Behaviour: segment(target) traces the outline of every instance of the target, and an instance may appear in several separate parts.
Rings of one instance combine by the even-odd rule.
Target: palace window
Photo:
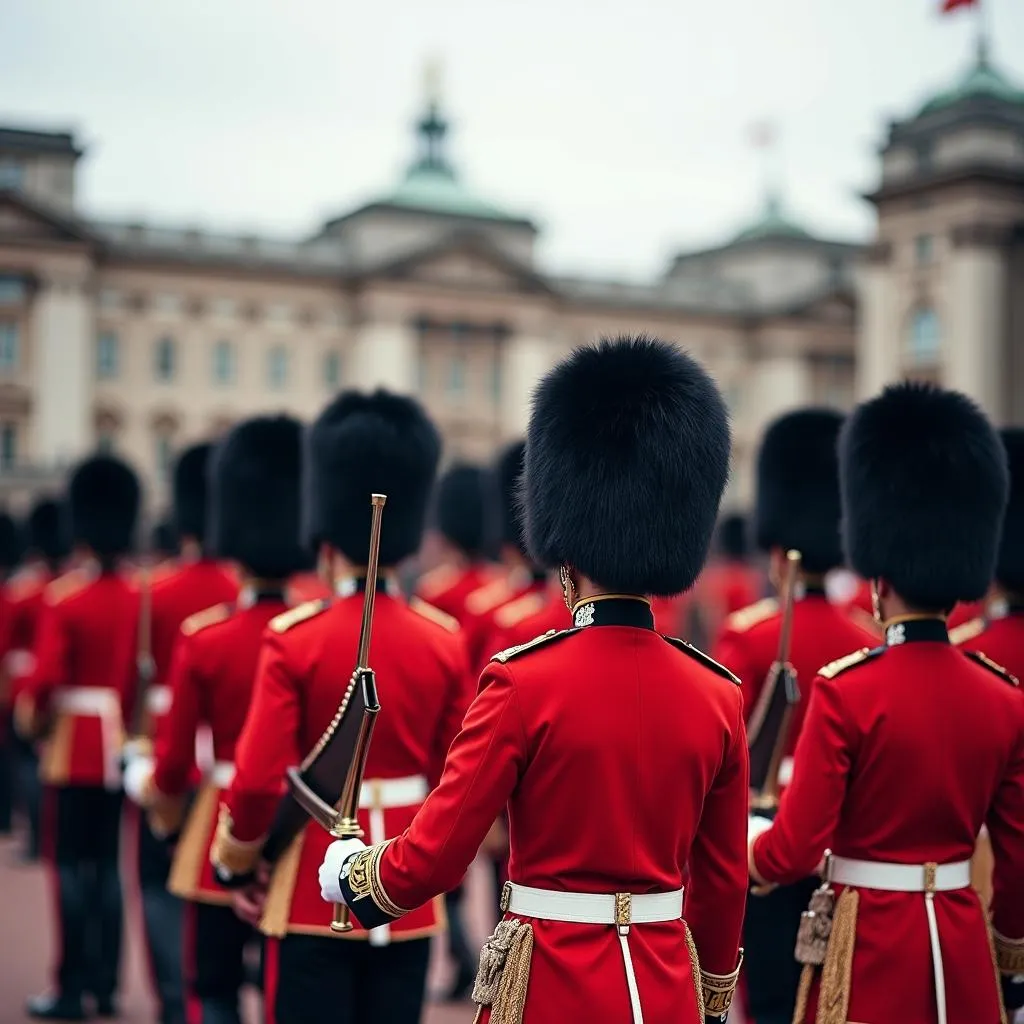
[[[446,384],[446,392],[449,397],[460,398],[464,395],[465,387],[466,366],[465,353],[458,350],[449,357]]]
[[[8,422],[0,426],[0,468],[8,469],[16,465],[18,457],[18,432],[16,424]]]
[[[107,380],[117,378],[119,371],[119,339],[117,333],[110,331],[104,331],[98,335],[96,349],[96,375],[98,379]]]
[[[9,372],[18,369],[20,340],[19,333],[19,325],[11,321],[0,321],[0,372]]]
[[[923,234],[916,237],[915,242],[915,256],[916,264],[921,267],[930,265],[932,263],[934,254],[933,249],[933,239],[931,235]]]
[[[158,476],[161,480],[166,481],[170,479],[173,460],[173,445],[171,435],[161,431],[155,437],[155,459]]]
[[[940,350],[940,327],[937,315],[931,307],[921,307],[914,312],[911,318],[905,349],[906,361],[913,367],[931,366],[938,362]]]
[[[325,386],[332,389],[336,388],[340,385],[341,375],[341,362],[339,353],[335,351],[329,351],[324,355],[323,366],[323,381]]]
[[[19,189],[23,186],[24,168],[23,164],[12,159],[6,158],[0,160],[0,189]]]
[[[288,350],[283,346],[276,346],[268,352],[268,384],[271,390],[282,390],[287,386],[288,366]]]
[[[215,345],[213,351],[213,380],[216,385],[228,385],[234,382],[236,375],[236,367],[235,350],[230,341],[220,340]]]
[[[26,296],[26,287],[23,279],[15,276],[0,275],[0,305],[17,305],[23,302]]]
[[[163,337],[156,342],[154,353],[154,369],[155,379],[159,382],[171,382],[176,378],[177,348],[175,340],[170,337]]]

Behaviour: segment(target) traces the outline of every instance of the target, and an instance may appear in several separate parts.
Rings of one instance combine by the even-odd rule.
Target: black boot
[[[47,1020],[78,1021],[85,1020],[86,1016],[81,998],[61,994],[45,993],[28,999],[26,1005],[26,1012],[31,1018]]]

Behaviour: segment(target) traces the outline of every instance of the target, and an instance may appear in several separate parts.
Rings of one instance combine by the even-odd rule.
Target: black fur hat
[[[485,504],[487,489],[487,473],[483,468],[463,463],[455,463],[440,478],[437,485],[435,503],[435,516],[437,529],[448,541],[470,558],[476,558],[483,552],[485,545]]]
[[[73,469],[68,486],[67,509],[70,521],[70,538],[73,542],[87,544],[100,558],[128,553],[131,549],[138,516],[141,497],[139,481],[133,470],[122,460],[110,455],[98,455],[82,461]]]
[[[417,551],[420,544],[442,444],[436,428],[416,400],[380,389],[370,394],[346,390],[326,407],[307,432],[303,476],[304,541],[314,550],[322,543],[329,543],[356,565],[364,565],[368,559],[371,493],[384,493],[389,500],[383,511],[380,564],[392,567]]]
[[[179,540],[173,524],[168,518],[155,524],[152,530],[150,547],[154,553],[168,557],[176,557],[180,551]]]
[[[772,422],[765,433],[757,459],[756,478],[755,536],[759,547],[766,551],[774,547],[800,550],[802,557],[802,567],[810,573],[823,574],[843,563],[840,529],[841,517],[836,446],[843,419],[840,413],[824,408],[806,408],[784,414]]]
[[[567,564],[605,588],[632,594],[673,595],[692,586],[706,558],[728,473],[730,440],[726,408],[715,382],[699,364],[670,343],[644,336],[622,337],[579,348],[544,377],[536,389],[527,437],[523,485],[526,537],[534,558],[548,569]]]
[[[1009,499],[1004,517],[995,577],[1005,589],[1015,595],[1024,594],[1024,428],[1010,428],[1000,431],[1007,457],[1009,473]]]
[[[16,522],[7,512],[0,512],[0,571],[5,573],[15,568],[21,559],[22,555],[22,538]]]
[[[857,407],[843,429],[839,448],[844,517],[843,536],[851,567],[864,579],[884,578],[911,607],[927,611],[950,610],[958,602],[983,598],[993,577],[999,541],[999,532],[1009,488],[1005,451],[998,435],[982,411],[964,395],[925,384],[908,382],[887,387],[881,395]]]
[[[300,507],[303,427],[298,420],[285,416],[263,416],[246,420],[232,427],[215,449],[210,462],[211,500],[208,537],[211,550],[219,557],[236,561],[257,576],[269,579],[282,579],[310,566],[310,555],[300,544]]]
[[[62,504],[52,499],[41,499],[34,504],[29,513],[26,523],[26,541],[28,549],[49,562],[56,563],[67,557],[70,552],[70,539],[68,535],[66,518]]]
[[[749,554],[748,534],[748,526],[746,517],[738,513],[733,513],[722,517],[718,524],[716,538],[718,552],[726,558],[734,560],[744,560]]]
[[[518,549],[524,556],[529,557],[524,529],[521,487],[525,464],[526,440],[520,440],[510,444],[500,452],[491,471],[488,504],[489,532],[492,546],[498,552],[505,545]]]
[[[208,507],[208,468],[213,446],[209,443],[201,443],[185,449],[178,458],[173,471],[173,512],[175,528],[180,538],[193,538],[201,543],[205,539]]]

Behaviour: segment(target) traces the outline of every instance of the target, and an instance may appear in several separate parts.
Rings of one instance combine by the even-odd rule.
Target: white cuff
[[[322,899],[327,902],[336,904],[344,901],[340,881],[341,870],[346,860],[365,848],[365,844],[356,837],[334,841],[326,850],[323,861],[319,869],[319,878]]]
[[[748,815],[748,845],[753,843],[759,836],[770,829],[774,823],[771,820],[758,815]]]
[[[125,767],[123,775],[123,784],[126,795],[135,803],[141,806],[145,803],[146,790],[153,772],[154,766],[152,757],[136,756],[129,759]]]

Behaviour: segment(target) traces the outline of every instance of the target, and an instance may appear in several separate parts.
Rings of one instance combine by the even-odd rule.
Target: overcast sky
[[[875,152],[888,118],[906,116],[933,91],[954,81],[972,58],[976,16],[970,10],[940,18],[941,0],[369,0],[0,0],[0,124],[75,129],[89,149],[80,166],[80,204],[91,214],[294,236],[392,187],[412,155],[411,123],[421,107],[424,62],[433,54],[443,62],[443,97],[453,123],[451,150],[465,182],[484,198],[535,218],[543,229],[541,259],[550,268],[636,276],[656,272],[677,248],[716,242],[747,222],[762,201],[765,160],[750,147],[751,124],[768,119],[777,126],[779,171],[791,213],[819,233],[863,238],[873,229],[870,209],[857,196],[877,175]],[[985,0],[998,64],[1024,87],[1024,0]]]

